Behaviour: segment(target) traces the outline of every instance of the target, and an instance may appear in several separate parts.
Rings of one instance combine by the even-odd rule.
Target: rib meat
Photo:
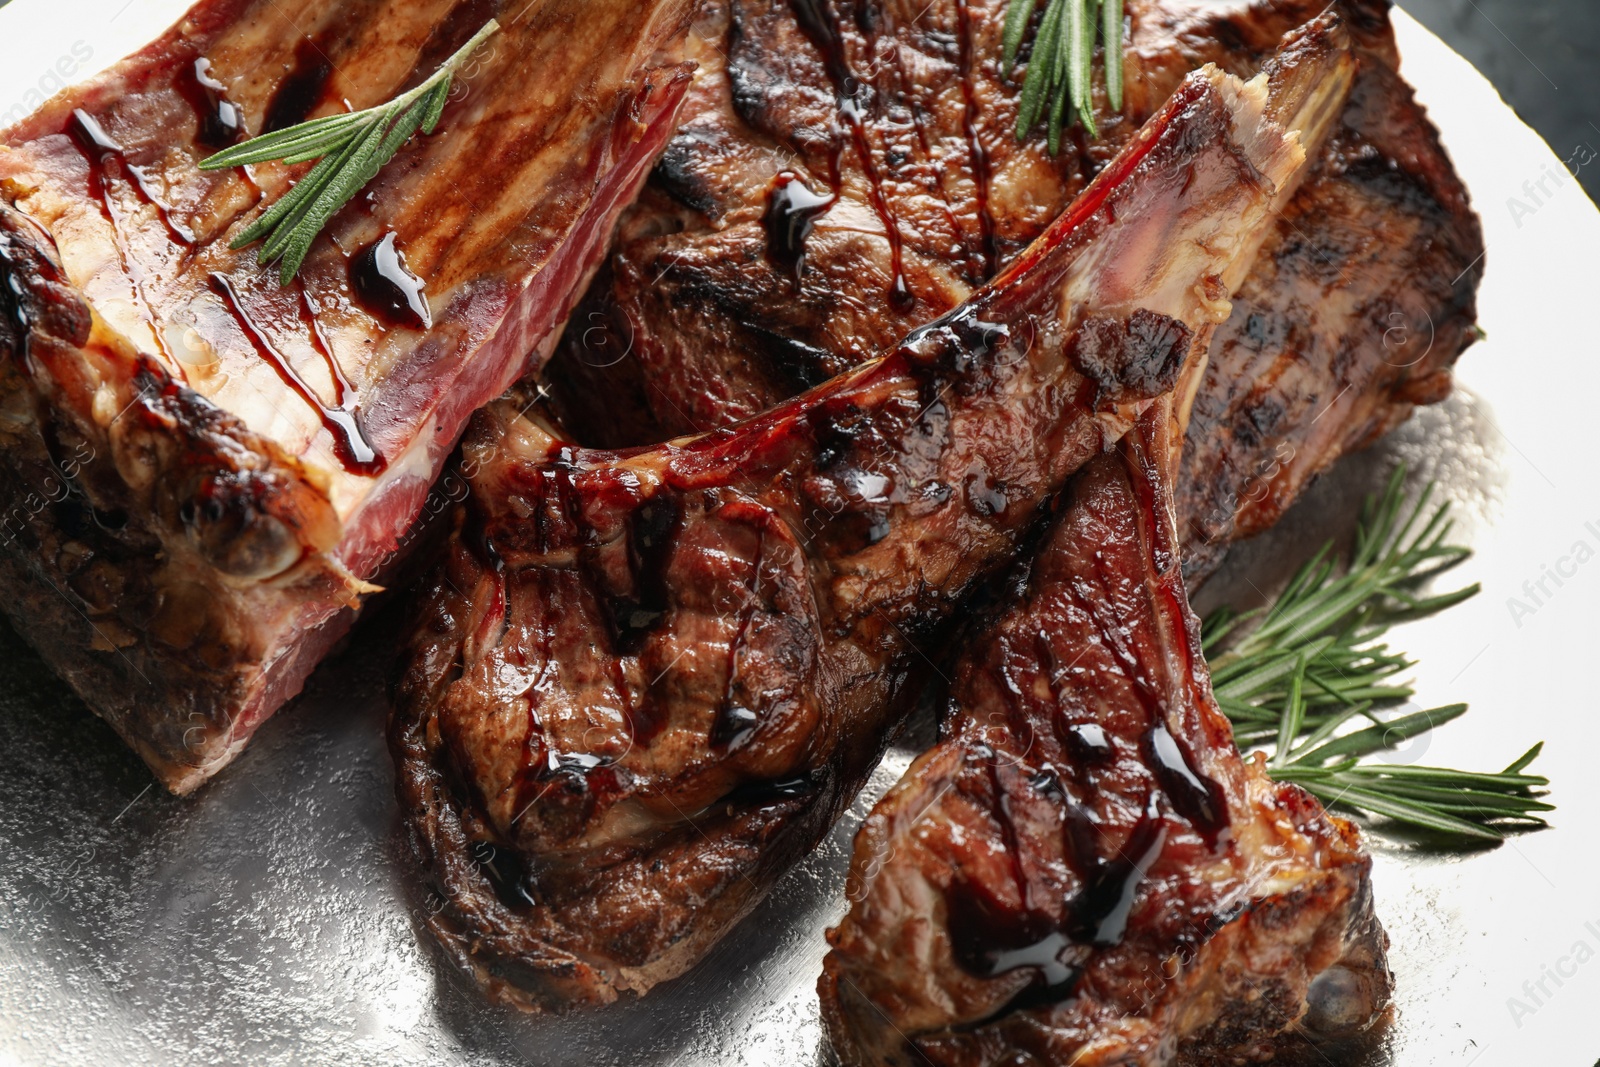
[[[0,368],[0,497],[21,502],[5,515],[0,581],[13,624],[176,792],[192,789],[236,754],[262,720],[297,690],[392,556],[472,411],[502,392],[545,353],[667,136],[689,79],[681,48],[692,0],[536,0],[525,2],[206,0],[159,40],[92,81],[58,96],[4,135],[0,156],[0,269],[5,273]],[[426,75],[496,13],[504,27],[468,63],[435,134],[410,141],[357,202],[337,216],[290,287],[227,242],[311,164],[200,172],[197,161],[242,137],[342,108],[377,105]]]
[[[1332,49],[1293,78],[1244,84],[1211,68],[1194,75],[1064,215],[993,284],[875,360],[737,427],[648,449],[610,453],[564,446],[506,402],[491,406],[466,442],[473,491],[446,560],[425,587],[390,725],[400,796],[416,851],[436,893],[427,920],[447,951],[496,998],[543,1010],[640,991],[687,968],[822,836],[871,771],[895,721],[910,665],[977,583],[1013,559],[1047,498],[1174,381],[1190,344],[1227,316],[1227,297],[1304,166],[1300,133],[1314,139],[1348,83],[1347,54]]]
[[[1005,0],[728,0],[714,4],[690,40],[700,68],[677,133],[547,372],[558,409],[586,439],[610,446],[641,443],[730,424],[854,365],[892,339],[951,307],[1031,242],[1190,71],[1206,61],[1246,78],[1276,51],[1283,36],[1319,13],[1327,0],[1127,0],[1124,113],[1114,115],[1098,97],[1099,140],[1074,133],[1052,159],[1039,136],[1019,145],[1013,131],[1020,87],[997,68]],[[1448,392],[1452,363],[1471,340],[1483,248],[1479,225],[1433,129],[1401,77],[1385,0],[1337,0],[1357,46],[1360,68],[1349,104],[1211,346],[1210,369],[1198,386],[1177,493],[1188,568],[1199,574],[1216,564],[1229,540],[1269,527],[1318,471]]]
[[[1116,1064],[1231,1063],[1267,1059],[1291,1027],[1308,1038],[1361,1030],[1388,1001],[1387,941],[1372,912],[1369,864],[1352,825],[1331,817],[1299,787],[1271,782],[1260,759],[1242,760],[1213,697],[1181,574],[1169,472],[1168,407],[1156,406],[1114,453],[1100,457],[1075,479],[1044,547],[957,665],[940,739],[876,806],[858,834],[849,883],[851,910],[830,938],[819,994],[834,1049],[848,1065]]]

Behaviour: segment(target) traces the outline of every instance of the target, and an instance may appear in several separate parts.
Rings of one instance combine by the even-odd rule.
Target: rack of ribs
[[[690,967],[831,824],[859,790],[904,709],[913,662],[942,635],[973,590],[1018,556],[1051,496],[1175,383],[1187,352],[1208,338],[1350,85],[1352,55],[1327,25],[1277,69],[1246,84],[1209,66],[1189,77],[1059,219],[996,280],[877,358],[733,428],[646,448],[609,452],[566,445],[510,400],[490,405],[463,445],[473,484],[442,564],[424,586],[397,687],[390,737],[409,837],[434,896],[423,911],[446,952],[495,999],[542,1011],[639,992]]]
[[[1331,816],[1296,786],[1272,782],[1260,757],[1243,760],[1211,690],[1181,572],[1173,497],[1170,405],[1157,405],[1112,453],[1097,458],[1071,483],[1045,544],[957,663],[938,745],[922,755],[873,810],[857,835],[849,883],[850,910],[830,938],[819,991],[832,1046],[846,1065],[1114,1064],[1235,1063],[1265,1060],[1280,1042],[1351,1035],[1367,1027],[1388,1001],[1387,940],[1372,911],[1370,867],[1353,826]]]
[[[1284,35],[1322,12],[1327,0],[1127,0],[1124,110],[1115,114],[1097,94],[1098,139],[1074,132],[1052,158],[1039,134],[1019,143],[1014,128],[1021,86],[998,67],[1005,0],[743,0],[712,4],[690,40],[699,69],[680,127],[547,372],[557,408],[587,442],[616,448],[729,425],[848,368],[957,303],[1027,247],[1189,72],[1206,61],[1246,78],[1277,51]],[[1284,213],[1211,346],[1209,370],[1197,384],[1177,494],[1187,569],[1196,580],[1218,564],[1229,541],[1270,527],[1319,471],[1448,393],[1454,361],[1471,341],[1484,254],[1480,227],[1436,134],[1402,77],[1385,0],[1337,0],[1359,56],[1355,89],[1302,189]]]
[[[267,716],[295,693],[396,556],[469,416],[543,358],[669,134],[690,75],[682,56],[692,0],[534,0],[530,3],[267,0],[205,0],[156,42],[82,86],[62,93],[0,138],[0,498],[0,588],[13,625],[175,792],[188,792],[230,760]],[[336,217],[290,286],[229,242],[311,164],[200,171],[198,162],[222,147],[312,116],[380,104],[427,75],[495,14],[503,26],[464,68],[436,133],[413,138],[359,199]]]

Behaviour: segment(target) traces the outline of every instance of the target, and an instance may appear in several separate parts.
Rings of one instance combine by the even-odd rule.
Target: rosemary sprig
[[[1039,23],[1024,78],[1016,129],[1017,139],[1025,139],[1042,118],[1046,123],[1050,154],[1058,154],[1062,129],[1070,123],[1067,104],[1090,136],[1097,136],[1091,93],[1092,63],[1097,30],[1104,45],[1103,56],[1108,101],[1113,110],[1121,110],[1123,85],[1122,56],[1123,0],[1045,0],[1046,6]],[[1008,77],[1015,72],[1017,56],[1039,0],[1009,0],[1002,38],[1002,66]]]
[[[1233,723],[1240,748],[1268,742],[1274,751],[1267,768],[1274,778],[1297,783],[1326,803],[1471,840],[1500,840],[1507,825],[1543,826],[1540,813],[1554,808],[1542,799],[1548,779],[1523,773],[1542,748],[1541,742],[1497,774],[1362,760],[1458,718],[1468,709],[1464,703],[1387,718],[1380,712],[1412,697],[1412,688],[1394,677],[1414,664],[1381,640],[1393,624],[1434,614],[1476,595],[1478,584],[1435,596],[1420,595],[1419,585],[1470,556],[1470,550],[1445,543],[1451,529],[1447,507],[1441,505],[1425,518],[1433,486],[1408,511],[1404,504],[1404,467],[1397,469],[1381,497],[1366,500],[1350,560],[1340,569],[1329,543],[1297,571],[1270,609],[1241,614],[1225,608],[1208,615],[1201,630],[1218,702]],[[1357,719],[1371,724],[1349,731]]]
[[[198,166],[210,170],[273,161],[294,164],[320,159],[293,187],[229,243],[236,250],[265,237],[257,258],[259,263],[279,262],[279,284],[288,285],[304,260],[313,241],[331,218],[366,185],[415,132],[432,133],[448,99],[453,75],[481,43],[500,28],[492,18],[423,82],[387,103],[359,111],[322,117],[250,139],[204,159]]]

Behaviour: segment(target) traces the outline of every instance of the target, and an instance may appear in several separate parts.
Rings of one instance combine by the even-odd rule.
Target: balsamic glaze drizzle
[[[791,9],[802,32],[821,54],[826,72],[834,87],[838,120],[847,128],[859,162],[868,182],[870,200],[883,225],[890,248],[892,276],[889,298],[890,305],[896,312],[907,313],[915,306],[915,297],[905,280],[903,243],[896,216],[889,206],[862,119],[861,97],[866,93],[863,82],[853,73],[846,54],[843,33],[829,0],[790,0]],[[832,185],[836,191],[842,187],[842,145],[836,137],[830,163]]]
[[[26,269],[26,257],[18,257],[14,237],[8,232],[0,232],[0,270],[4,275],[4,285],[0,289],[0,309],[13,335],[11,346],[12,353],[26,365],[31,361],[31,332],[33,323],[21,277],[22,270]]]
[[[676,496],[670,493],[663,493],[641,505],[631,518],[628,536],[628,563],[634,586],[633,596],[611,597],[611,614],[617,648],[625,654],[637,654],[649,632],[654,628],[669,607],[670,592],[666,578],[666,569],[682,519]]]
[[[512,908],[536,907],[537,901],[530,890],[527,866],[520,855],[513,849],[498,846],[486,840],[475,840],[469,844],[469,851],[474,864],[490,883],[502,904]]]
[[[301,322],[309,322],[313,343],[331,367],[339,398],[333,408],[324,403],[272,343],[264,330],[252,319],[232,284],[224,274],[212,273],[208,279],[211,289],[221,298],[260,358],[272,368],[283,383],[317,413],[322,424],[334,439],[335,452],[347,471],[362,474],[376,474],[384,468],[385,462],[366,439],[356,405],[348,403],[349,387],[318,328],[303,291],[301,295]]]
[[[837,194],[818,194],[811,191],[794,172],[784,171],[778,175],[770,192],[764,219],[769,257],[779,267],[799,282],[804,269],[805,243],[817,218],[826,213],[838,199]]]
[[[1069,906],[1074,939],[1099,947],[1115,946],[1123,939],[1137,891],[1160,854],[1167,838],[1167,830],[1152,795],[1146,809],[1122,846],[1111,859],[1098,861]]]
[[[426,283],[409,270],[400,251],[395,247],[396,233],[389,231],[350,258],[348,269],[351,288],[362,305],[388,322],[419,330],[432,327],[431,313],[423,291]]]
[[[973,61],[971,23],[968,0],[956,0],[958,23],[959,72],[963,96],[963,129],[972,161],[974,186],[974,203],[980,230],[982,257],[982,277],[986,280],[995,274],[998,264],[998,246],[989,209],[989,195],[991,179],[988,157],[977,128],[979,108],[972,76]]]
[[[1154,770],[1156,778],[1175,809],[1213,846],[1230,821],[1225,798],[1220,784],[1198,771],[1188,751],[1158,718],[1145,735],[1145,755]]]
[[[265,134],[293,126],[305,120],[321,101],[334,68],[332,63],[317,42],[310,38],[304,38],[297,44],[293,62],[286,76],[273,94],[267,106],[261,132]]]
[[[68,131],[77,149],[88,165],[90,195],[99,201],[102,213],[108,220],[112,219],[108,197],[107,179],[113,168],[119,169],[128,185],[143,202],[155,207],[161,222],[175,242],[186,247],[194,243],[194,233],[173,219],[171,206],[153,192],[149,180],[141,170],[129,162],[121,145],[109,135],[95,118],[82,109],[74,109]]]
[[[245,132],[244,117],[240,107],[226,99],[226,85],[210,74],[211,60],[198,56],[192,63],[180,66],[175,85],[195,113],[197,123],[196,144],[212,150],[224,149],[237,142]]]

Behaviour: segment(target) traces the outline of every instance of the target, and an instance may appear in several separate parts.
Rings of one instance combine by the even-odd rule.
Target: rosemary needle
[[[1067,108],[1090,136],[1098,135],[1092,109],[1092,63],[1097,32],[1102,43],[1107,99],[1112,111],[1121,110],[1123,85],[1122,52],[1123,0],[1046,0],[1024,76],[1016,128],[1017,139],[1025,139],[1042,119],[1045,123],[1050,154],[1058,153],[1063,126],[1071,122]],[[1040,0],[1009,0],[1002,33],[1002,68],[1008,77],[1015,72],[1018,54]]]
[[[1388,717],[1376,710],[1408,700],[1414,691],[1394,677],[1414,664],[1381,640],[1393,624],[1438,613],[1478,593],[1477,584],[1433,597],[1418,593],[1421,583],[1467,558],[1470,550],[1446,543],[1452,526],[1444,505],[1429,511],[1431,484],[1412,508],[1404,507],[1404,467],[1396,470],[1383,494],[1366,502],[1350,559],[1342,568],[1336,564],[1331,543],[1318,551],[1298,570],[1269,609],[1243,614],[1224,608],[1209,615],[1201,628],[1217,701],[1232,722],[1240,748],[1271,741],[1274,752],[1266,768],[1275,779],[1297,783],[1325,803],[1433,830],[1460,840],[1496,841],[1508,825],[1539,826],[1552,805],[1542,799],[1548,779],[1524,772],[1543,747],[1537,744],[1497,774],[1363,760],[1460,717],[1467,709],[1465,703]]]
[[[264,238],[257,260],[262,264],[279,261],[279,284],[288,285],[303,262],[312,243],[330,219],[376,175],[415,132],[432,133],[443,111],[456,70],[500,25],[492,18],[427,79],[389,102],[359,111],[322,117],[249,139],[202,160],[199,167],[209,170],[274,161],[290,164],[319,160],[292,188],[229,242],[235,250]]]

